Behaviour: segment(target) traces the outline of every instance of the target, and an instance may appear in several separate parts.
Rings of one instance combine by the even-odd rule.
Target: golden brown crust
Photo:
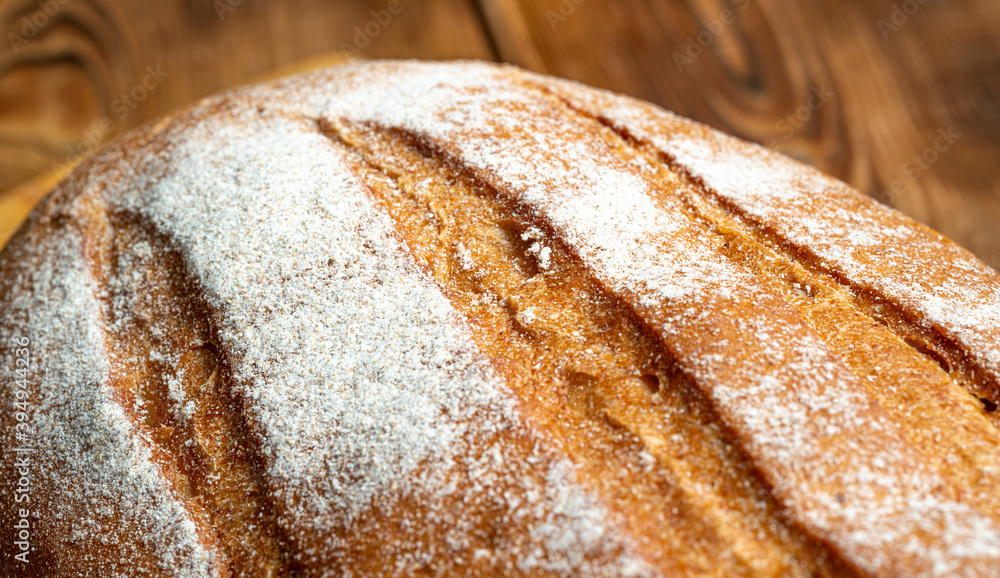
[[[364,162],[358,164],[377,199],[384,204],[419,262],[447,292],[449,299],[468,320],[476,341],[522,400],[528,419],[551,434],[605,500],[628,515],[631,531],[643,538],[644,554],[666,568],[706,575],[776,574],[831,575],[845,570],[789,523],[754,473],[741,467],[747,460],[712,412],[707,400],[663,358],[662,350],[626,305],[595,283],[575,258],[556,244],[550,244],[543,270],[528,226],[516,222],[513,211],[488,193],[477,192],[475,181],[453,170],[403,135],[341,127],[336,137],[350,143]],[[526,310],[534,313],[530,324],[524,317]]]
[[[30,334],[36,369],[30,373],[32,442],[46,449],[32,464],[33,558],[23,567],[6,552],[2,567],[37,575],[674,575],[988,575],[1000,562],[1000,422],[996,413],[1000,276],[934,233],[809,170],[635,101],[511,69],[478,64],[371,63],[337,68],[220,96],[135,134],[78,168],[0,254],[0,358],[13,367],[15,338]],[[23,444],[7,414],[0,437],[5,451]],[[899,264],[907,258],[928,281],[922,289]],[[5,467],[0,486],[12,493],[18,477]],[[73,476],[84,483],[78,493],[65,490]],[[9,523],[0,536],[14,542]]]

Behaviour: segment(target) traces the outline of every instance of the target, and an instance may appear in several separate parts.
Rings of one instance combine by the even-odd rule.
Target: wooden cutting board
[[[181,106],[315,55],[347,50],[371,58],[475,58],[509,62],[643,98],[737,136],[759,142],[818,166],[937,229],[1000,268],[1000,33],[1000,3],[995,0],[838,0],[282,0],[86,0],[0,0],[0,27],[8,41],[0,47],[0,192],[0,239],[5,237],[52,179],[53,167],[71,163],[90,137],[106,141]],[[51,17],[43,9],[60,6]]]

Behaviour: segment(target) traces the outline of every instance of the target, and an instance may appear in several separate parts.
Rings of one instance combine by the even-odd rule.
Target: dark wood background
[[[471,58],[504,61],[640,97],[743,138],[760,142],[822,168],[956,239],[995,267],[1000,267],[1000,9],[995,0],[155,0],[0,0],[0,149],[0,226],[16,223],[52,182],[54,168],[72,161],[94,141],[108,141],[124,131],[219,90],[245,83],[301,60],[348,49],[368,58],[407,57],[433,59]],[[130,92],[143,97],[132,102],[121,97]]]

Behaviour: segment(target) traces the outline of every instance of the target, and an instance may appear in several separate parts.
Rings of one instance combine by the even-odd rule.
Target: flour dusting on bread
[[[434,267],[487,276],[498,269],[468,236],[447,246],[456,261],[417,262],[412,246],[441,236],[444,208],[415,206],[405,193],[460,183],[503,208],[505,247],[522,247],[526,286],[541,287],[570,266],[588,281],[572,291],[612,301],[658,352],[643,363],[670,371],[602,383],[601,367],[578,371],[599,354],[579,337],[555,398],[591,421],[584,422],[638,472],[662,467],[671,477],[654,488],[705,510],[705,537],[688,545],[703,564],[738,544],[745,570],[753,573],[754,545],[719,513],[766,511],[759,503],[727,505],[724,486],[689,482],[704,465],[678,449],[688,439],[729,440],[746,460],[725,475],[766,489],[781,508],[768,531],[800,543],[813,560],[756,567],[762,573],[985,575],[1000,563],[1000,513],[928,458],[895,408],[883,407],[854,360],[848,362],[818,325],[836,310],[884,327],[886,339],[907,352],[881,359],[872,344],[873,373],[902,368],[948,384],[941,403],[984,430],[997,429],[997,419],[959,395],[994,395],[1000,374],[1000,276],[942,237],[811,169],[630,99],[504,67],[473,63],[384,62],[348,65],[217,96],[104,150],[59,187],[46,209],[0,256],[3,355],[15,333],[31,333],[38,358],[36,427],[46,451],[37,479],[46,516],[74,515],[76,522],[38,520],[55,570],[77,562],[90,572],[124,573],[125,567],[65,552],[72,547],[135,555],[149,575],[215,576],[226,572],[230,546],[270,523],[213,527],[202,498],[161,453],[171,451],[173,425],[159,430],[112,383],[127,382],[128,368],[157,364],[177,368],[162,397],[177,428],[214,428],[184,374],[183,350],[108,351],[110,335],[131,331],[167,333],[174,311],[141,323],[131,316],[145,304],[141,286],[155,254],[171,251],[191,280],[191,294],[175,296],[177,307],[204,310],[220,366],[199,387],[222,388],[244,432],[239,456],[218,457],[218,476],[237,465],[259,475],[283,557],[275,567],[305,575],[495,573],[527,575],[654,576],[685,572],[678,562],[650,554],[658,538],[638,532],[643,519],[668,519],[679,512],[644,512],[642,505],[589,480],[557,435],[567,431],[530,418],[536,398],[511,385],[508,360],[487,355],[476,336],[510,330],[526,340],[574,320],[573,304],[527,305],[483,291],[478,301],[510,312],[510,329],[462,307]],[[405,169],[366,166],[365,130],[427,159],[435,178],[410,183]],[[669,431],[664,399],[687,390],[692,399],[670,411],[705,416],[704,430]],[[391,212],[372,188],[375,178],[390,182],[379,194],[396,195],[410,213]],[[1000,473],[970,459],[967,468],[992,492]],[[128,245],[125,223],[136,223],[149,234]],[[418,212],[429,235],[403,234]],[[116,262],[110,266],[96,247],[116,247]],[[824,296],[843,307],[811,310]],[[209,444],[207,434],[184,443]]]

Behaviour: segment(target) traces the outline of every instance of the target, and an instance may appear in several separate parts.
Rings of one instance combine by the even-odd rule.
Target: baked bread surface
[[[211,98],[105,148],[59,185],[0,254],[0,341],[5,401],[27,403],[0,416],[4,456],[30,446],[30,563],[14,560],[20,473],[9,458],[1,473],[5,575],[62,576],[596,576],[749,575],[996,576],[1000,571],[1000,276],[957,245],[843,184],[799,163],[632,99],[512,68],[479,63],[372,62],[332,68]],[[10,378],[24,349],[30,349],[30,370],[20,381]]]

